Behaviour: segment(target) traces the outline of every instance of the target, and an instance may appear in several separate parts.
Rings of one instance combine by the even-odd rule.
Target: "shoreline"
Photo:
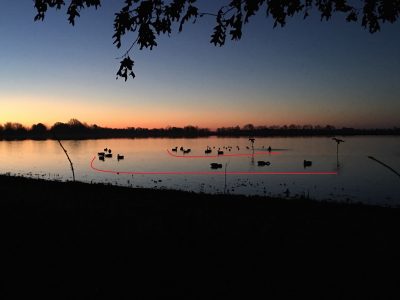
[[[174,136],[162,135],[136,135],[94,136],[64,135],[66,136],[61,135],[57,138],[49,136],[39,137],[30,136],[30,137],[0,137],[0,141],[21,141],[30,140],[34,141],[61,140],[89,140],[112,139],[147,139],[151,138],[164,139],[189,139],[212,138],[247,138],[251,136],[258,138],[331,138],[336,136],[341,137],[400,137],[400,132],[392,133],[370,133],[356,133],[352,134],[340,133],[306,134],[271,134],[269,135],[255,134],[225,135],[220,135],[216,134],[195,136],[187,135],[178,135]]]
[[[213,195],[169,190],[138,189],[108,185],[76,182],[58,182],[7,176],[0,176],[0,236],[5,253],[2,261],[6,271],[24,270],[17,282],[9,275],[4,284],[11,293],[29,294],[35,291],[81,298],[93,297],[98,298],[132,297],[140,295],[212,298],[217,296],[250,295],[261,295],[281,298],[302,295],[314,295],[321,299],[334,299],[350,297],[380,297],[390,291],[386,284],[397,278],[388,271],[398,269],[400,209],[356,204],[335,203],[301,199],[283,199],[254,196]],[[38,269],[45,270],[46,277],[35,276],[28,271]],[[33,289],[15,289],[11,288],[31,283]],[[385,279],[385,290],[379,283],[379,279]],[[378,272],[372,272],[371,267],[380,268]],[[67,271],[72,271],[74,275],[70,278]]]

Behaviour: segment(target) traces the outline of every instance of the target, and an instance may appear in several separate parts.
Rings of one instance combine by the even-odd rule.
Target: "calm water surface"
[[[345,142],[339,145],[339,166],[337,165],[336,144],[331,138],[323,137],[279,138],[257,138],[254,144],[255,151],[264,153],[252,156],[251,144],[247,138],[220,138],[214,137],[190,139],[151,138],[145,139],[118,139],[63,141],[63,145],[67,150],[74,164],[76,177],[78,181],[107,183],[135,187],[167,188],[212,193],[222,193],[292,197],[308,196],[314,199],[371,203],[383,205],[400,205],[400,178],[381,165],[367,158],[372,155],[400,172],[400,137],[369,137],[345,137]],[[68,161],[57,142],[53,141],[0,141],[0,173],[55,180],[71,180],[71,173]],[[279,175],[257,174],[259,172],[306,172],[337,172],[337,175]],[[187,156],[203,156],[207,146],[212,147],[213,156],[219,147],[225,154],[241,156],[226,156],[203,158],[187,158]],[[167,175],[153,174],[121,174],[124,172],[203,172],[207,174],[171,174]],[[191,153],[185,154],[186,158],[174,157],[166,152],[177,146],[179,151],[175,155],[183,156],[178,147],[191,148]],[[101,162],[96,155],[106,147],[112,149],[113,157]],[[222,169],[212,170],[209,165],[214,162],[222,164]],[[105,173],[94,170],[90,165],[94,157],[93,166],[98,169],[121,173]],[[269,161],[271,166],[258,166],[258,160]],[[304,169],[303,160],[312,160],[312,166]],[[252,172],[256,174],[233,175],[229,172]],[[124,155],[124,160],[117,161],[117,153]],[[273,149],[270,155],[266,150],[269,145]],[[225,166],[228,173],[225,186]]]

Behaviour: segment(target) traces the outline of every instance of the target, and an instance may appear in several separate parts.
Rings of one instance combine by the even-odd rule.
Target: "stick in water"
[[[73,164],[66,150],[63,146],[61,142],[58,138],[56,138],[61,147],[66,155],[70,163],[71,168],[73,177],[73,181],[75,182],[75,176],[74,171]]]
[[[370,157],[370,159],[375,161],[384,166],[393,172],[400,177],[400,173],[399,173],[395,170],[386,164],[371,156],[368,156],[369,159]]]

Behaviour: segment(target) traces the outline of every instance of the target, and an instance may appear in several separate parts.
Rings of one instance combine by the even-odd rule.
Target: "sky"
[[[112,40],[114,14],[123,4],[122,0],[104,1],[98,11],[93,8],[82,11],[74,27],[68,23],[65,10],[49,10],[43,22],[34,22],[35,11],[31,0],[3,0],[0,12],[0,122],[19,122],[26,126],[41,122],[49,126],[58,121],[65,122],[72,118],[91,124],[115,128],[136,127],[154,128],[191,125],[213,129],[225,126],[261,125],[308,124],[333,125],[337,127],[380,128],[400,127],[400,23],[384,24],[380,32],[371,34],[359,24],[346,23],[343,16],[335,15],[329,22],[321,22],[315,11],[306,21],[299,17],[288,19],[287,26],[274,28],[271,20],[260,13],[244,27],[242,40],[235,42],[228,40],[224,47],[216,47],[209,43],[215,21],[212,17],[204,17],[195,24],[188,24],[181,33],[174,32],[170,37],[161,37],[158,42],[159,46],[151,50],[134,48],[131,56],[135,61],[135,79],[126,81],[116,78],[120,58],[135,37],[129,36],[124,39],[120,50],[115,47]],[[208,11],[215,11],[215,5],[227,2],[198,0],[199,6]]]

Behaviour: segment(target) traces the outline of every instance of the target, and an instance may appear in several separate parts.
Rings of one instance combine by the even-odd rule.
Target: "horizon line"
[[[73,125],[69,123],[74,120],[78,121],[77,124],[90,128],[96,127],[104,129],[121,130],[137,129],[156,130],[166,130],[176,128],[176,129],[193,128],[200,130],[207,130],[215,133],[219,129],[226,129],[230,130],[235,129],[251,131],[264,129],[277,130],[283,129],[292,130],[319,130],[324,129],[341,130],[345,129],[358,130],[375,130],[400,129],[400,124],[397,126],[385,127],[381,126],[377,127],[341,126],[337,126],[330,124],[321,125],[321,124],[284,124],[280,125],[276,124],[268,125],[256,125],[252,123],[247,123],[241,126],[239,125],[222,126],[214,128],[205,127],[189,124],[182,126],[167,125],[163,127],[148,127],[136,126],[114,127],[104,127],[95,123],[89,124],[86,122],[82,122],[74,118],[73,118],[66,122],[57,121],[50,125],[46,122],[33,123],[28,125],[17,122],[8,121],[0,123],[0,129],[4,129],[7,124],[15,124],[22,125],[23,129],[30,130],[34,125],[43,124],[49,131],[54,125],[59,124]]]

